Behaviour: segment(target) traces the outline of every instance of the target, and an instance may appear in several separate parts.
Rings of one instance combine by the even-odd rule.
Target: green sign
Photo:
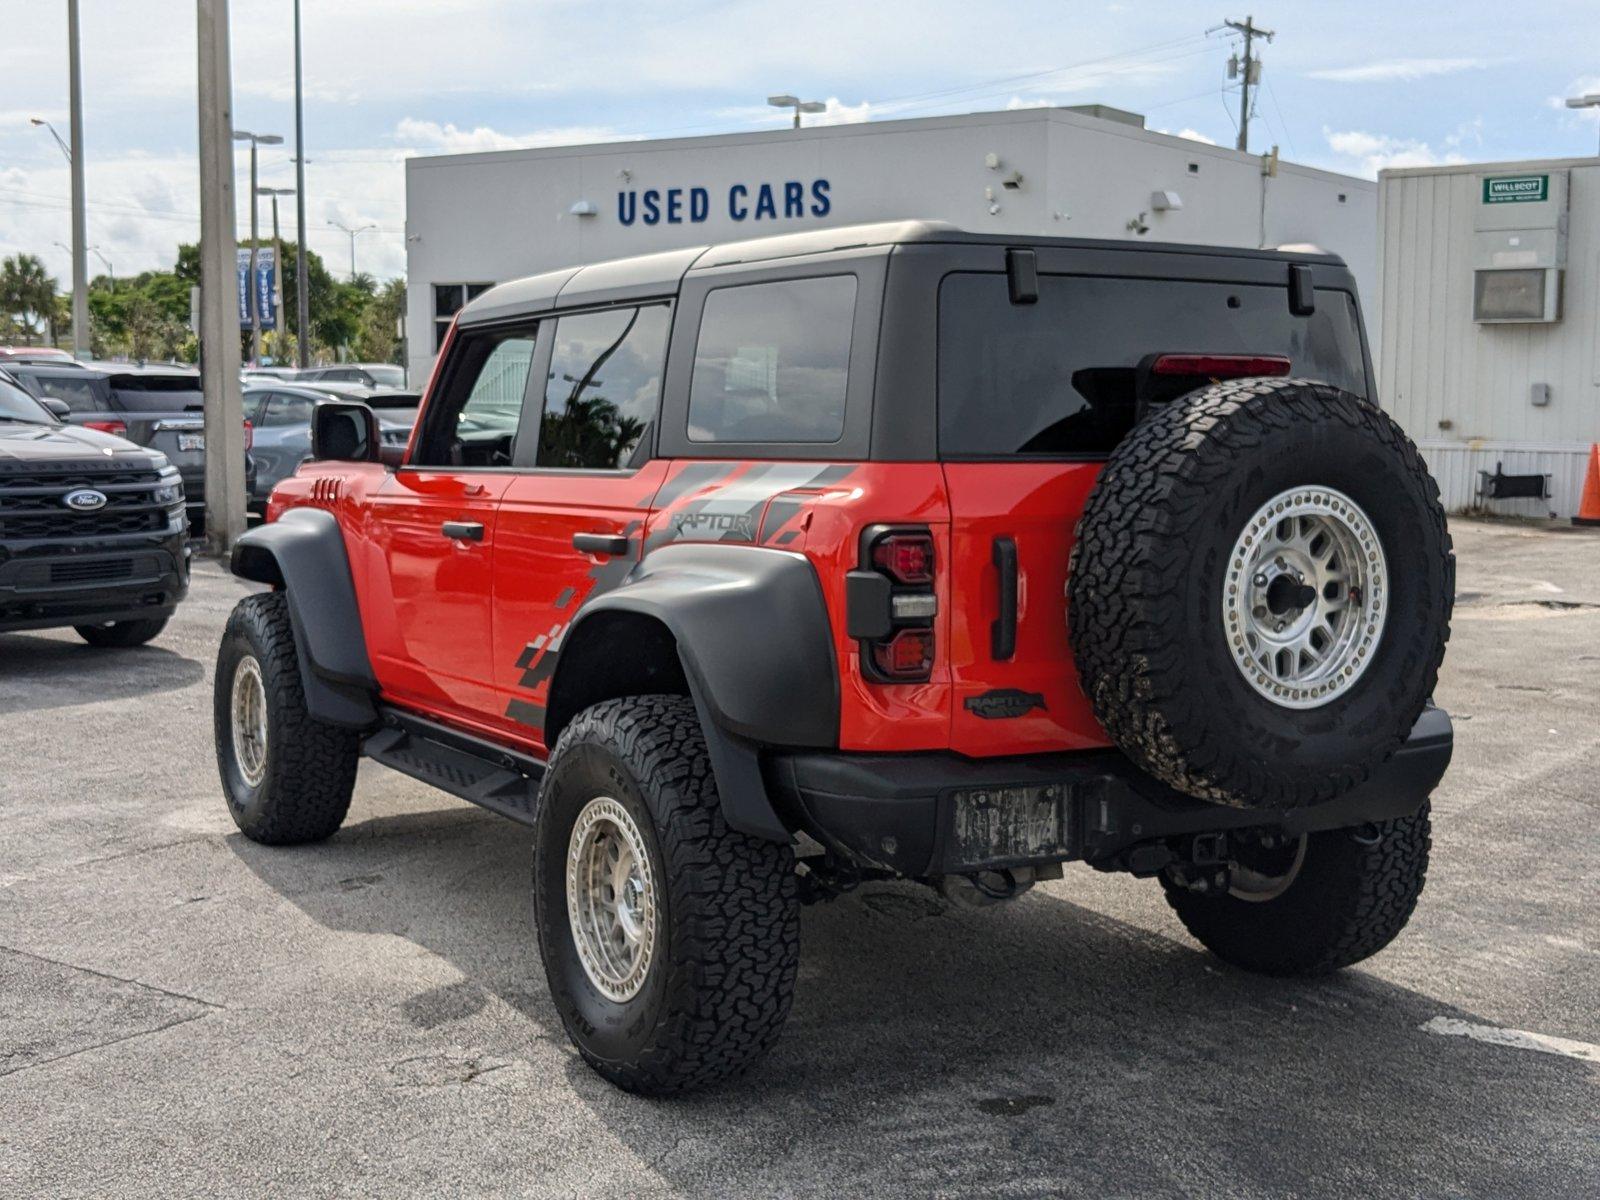
[[[1532,202],[1542,202],[1547,200],[1549,195],[1549,175],[1535,175],[1487,177],[1483,180],[1482,203],[1489,204]]]

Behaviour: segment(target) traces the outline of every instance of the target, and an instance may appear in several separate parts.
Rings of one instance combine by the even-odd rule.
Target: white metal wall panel
[[[1454,442],[1419,442],[1420,452],[1439,486],[1445,508],[1452,513],[1483,511],[1497,514],[1541,518],[1551,516],[1567,518],[1576,512],[1587,468],[1589,447],[1506,447],[1478,446]],[[1549,474],[1551,497],[1547,500],[1506,500],[1485,502],[1478,497],[1482,471],[1493,473],[1499,463],[1506,474]]]

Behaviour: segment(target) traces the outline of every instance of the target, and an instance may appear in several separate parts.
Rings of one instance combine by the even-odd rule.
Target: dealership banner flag
[[[273,248],[268,247],[256,249],[256,270],[253,285],[250,276],[251,249],[242,246],[237,252],[237,274],[240,306],[239,313],[241,328],[249,328],[251,324],[252,302],[260,315],[260,325],[263,330],[276,330],[276,254]]]

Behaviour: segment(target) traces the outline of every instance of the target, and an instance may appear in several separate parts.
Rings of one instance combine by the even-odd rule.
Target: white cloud
[[[1455,148],[1461,145],[1466,135],[1460,130],[1444,138],[1444,150],[1436,150],[1428,142],[1356,130],[1334,131],[1324,128],[1324,135],[1330,148],[1335,154],[1358,163],[1360,173],[1369,178],[1375,178],[1378,172],[1385,169],[1462,163],[1469,160]]]
[[[1600,122],[1600,107],[1589,107],[1577,109],[1568,108],[1566,102],[1568,98],[1581,97],[1600,93],[1600,76],[1583,76],[1572,81],[1562,94],[1548,96],[1546,102],[1550,108],[1559,110],[1577,120],[1590,123]]]
[[[399,120],[392,138],[403,147],[417,153],[461,153],[612,141],[622,136],[616,130],[602,126],[577,126],[546,129],[518,134],[503,133],[485,125],[463,130],[452,123],[442,123],[407,117]]]
[[[1326,81],[1360,83],[1379,82],[1412,82],[1420,79],[1480,69],[1489,65],[1489,61],[1479,58],[1407,58],[1387,60],[1345,67],[1314,70],[1306,73],[1308,77]]]
[[[1214,146],[1218,144],[1216,140],[1202,133],[1191,128],[1186,127],[1178,132],[1175,136]]]

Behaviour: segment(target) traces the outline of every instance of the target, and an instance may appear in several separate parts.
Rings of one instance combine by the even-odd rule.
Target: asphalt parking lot
[[[0,639],[0,1195],[781,1195],[1596,1196],[1600,1184],[1600,535],[1456,521],[1460,600],[1438,699],[1457,716],[1456,762],[1435,798],[1434,867],[1413,924],[1388,951],[1328,982],[1258,980],[1219,964],[1190,942],[1152,884],[1069,866],[1066,878],[994,911],[955,910],[917,885],[875,886],[805,913],[799,998],[778,1050],[741,1081],[683,1101],[651,1102],[615,1092],[576,1059],[547,996],[527,913],[529,844],[524,830],[366,763],[346,828],[321,847],[272,851],[237,835],[222,802],[211,747],[211,664],[222,623],[243,586],[206,563],[178,620],[150,648],[91,651],[68,630]]]

